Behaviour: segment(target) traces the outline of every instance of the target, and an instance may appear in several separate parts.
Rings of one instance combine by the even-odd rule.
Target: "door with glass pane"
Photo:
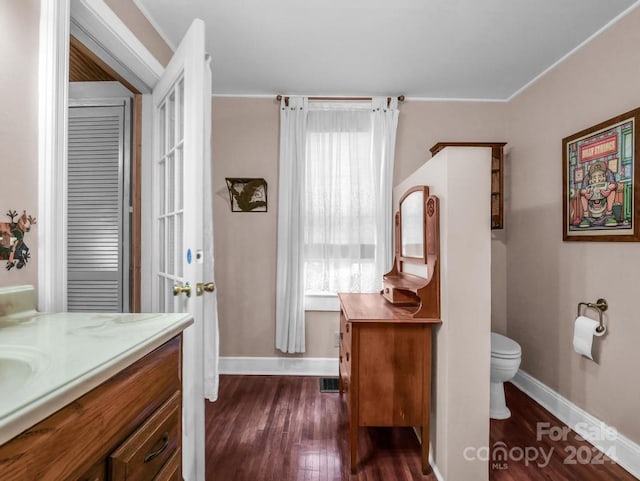
[[[158,249],[157,287],[154,291],[157,295],[157,310],[163,312],[181,312],[188,308],[189,296],[173,296],[173,287],[183,288],[191,284],[185,277],[184,227],[185,217],[183,182],[185,166],[184,157],[185,144],[184,133],[184,78],[182,75],[171,87],[170,91],[161,101],[158,107],[159,120],[159,154],[156,160],[156,184],[157,192],[156,213]]]
[[[204,49],[204,22],[195,19],[153,91],[154,117],[154,156],[153,160],[154,192],[154,205],[153,286],[152,301],[155,312],[190,312],[196,322],[184,332],[183,343],[183,476],[186,481],[204,481],[204,405],[203,382],[203,274],[203,174],[205,126],[205,108],[210,108],[210,100],[204,89],[205,56]]]

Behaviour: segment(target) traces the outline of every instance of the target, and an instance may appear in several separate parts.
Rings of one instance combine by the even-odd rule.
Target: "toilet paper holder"
[[[605,329],[602,316],[603,312],[608,309],[608,304],[605,299],[600,298],[595,303],[581,302],[578,303],[577,312],[577,316],[581,316],[581,307],[591,308],[598,311],[599,319],[599,326],[595,328],[597,333],[602,333]]]

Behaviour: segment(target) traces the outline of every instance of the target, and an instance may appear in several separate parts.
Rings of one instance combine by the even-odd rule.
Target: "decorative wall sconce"
[[[38,222],[35,217],[26,214],[25,210],[19,218],[17,211],[10,211],[6,214],[10,218],[10,222],[0,222],[0,260],[7,260],[6,269],[10,270],[14,267],[21,270],[26,264],[30,258],[29,248],[24,241],[25,234]]]
[[[267,181],[263,178],[226,178],[232,212],[267,212]]]

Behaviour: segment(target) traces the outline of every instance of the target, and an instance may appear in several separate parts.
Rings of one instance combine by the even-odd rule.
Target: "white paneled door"
[[[152,297],[153,309],[158,312],[190,312],[196,323],[185,331],[183,343],[183,476],[186,481],[204,481],[204,399],[203,376],[203,346],[204,328],[203,297],[209,295],[207,282],[212,279],[204,279],[203,196],[205,141],[210,135],[205,129],[205,109],[210,109],[210,96],[205,91],[205,29],[202,20],[194,20],[153,92],[154,118],[154,156],[153,160],[154,200],[153,290]]]

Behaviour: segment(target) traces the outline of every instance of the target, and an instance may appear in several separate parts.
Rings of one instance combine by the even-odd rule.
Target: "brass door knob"
[[[214,292],[215,288],[215,284],[213,282],[209,282],[207,283],[197,283],[196,286],[196,292],[197,296],[202,296],[204,292],[210,292],[208,293]]]
[[[177,296],[183,293],[189,298],[191,297],[191,292],[192,290],[190,285],[187,281],[184,286],[177,285],[177,284],[173,286],[173,296]]]

